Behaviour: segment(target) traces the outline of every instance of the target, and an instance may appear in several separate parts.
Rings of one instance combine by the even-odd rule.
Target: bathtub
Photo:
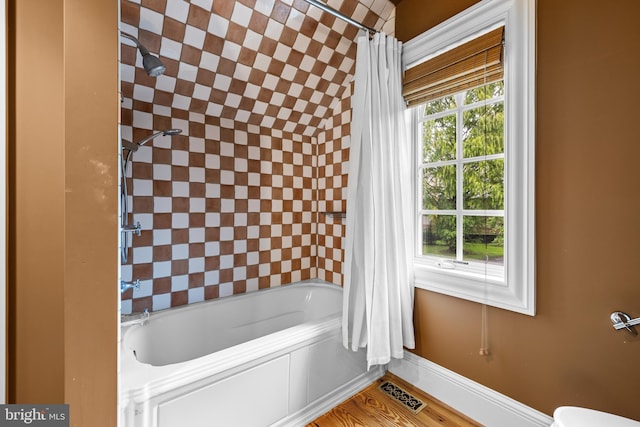
[[[343,348],[341,342],[342,287],[325,283],[308,281],[235,296],[227,297],[151,314],[148,319],[141,319],[122,323],[120,346],[119,398],[121,427],[231,426],[235,427],[298,426],[306,424],[383,375],[382,367],[366,371],[366,356],[364,351],[354,353]]]

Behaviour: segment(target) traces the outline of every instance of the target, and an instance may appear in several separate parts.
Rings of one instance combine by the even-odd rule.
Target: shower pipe
[[[128,236],[127,232],[134,232],[138,237],[141,233],[141,227],[139,222],[134,225],[129,224],[128,193],[126,178],[126,173],[128,165],[132,158],[133,153],[137,151],[142,146],[146,144],[158,136],[177,135],[183,132],[181,129],[166,129],[152,134],[135,143],[123,140],[122,145],[123,150],[127,150],[126,157],[121,155],[121,230],[122,234],[121,251],[121,262],[127,264],[128,260],[127,248],[128,250]]]
[[[345,15],[329,6],[328,5],[317,0],[304,0],[308,3],[336,17],[342,20],[363,30],[365,30],[371,35],[376,34],[378,31],[359,22]]]

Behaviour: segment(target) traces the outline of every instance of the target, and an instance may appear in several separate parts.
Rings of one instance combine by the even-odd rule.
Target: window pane
[[[441,118],[425,121],[423,125],[423,155],[425,163],[455,159],[456,153],[456,115],[449,115]]]
[[[504,94],[504,81],[499,81],[468,90],[465,95],[465,106],[479,101],[505,95]]]
[[[463,208],[475,210],[504,210],[504,159],[489,160],[474,162],[464,164],[463,171]]]
[[[463,145],[463,154],[465,158],[502,153],[504,152],[504,106],[502,102],[499,102],[476,108],[463,112],[463,127],[462,131]]]
[[[429,210],[456,209],[456,165],[449,165],[434,168],[425,168],[423,171],[423,209]]]
[[[465,260],[475,260],[486,261],[491,264],[500,265],[504,265],[504,217],[493,217],[465,216],[463,219],[464,236],[463,251]]]
[[[456,104],[455,100],[453,96],[449,96],[428,102],[425,107],[425,110],[424,114],[425,116],[442,112],[455,108],[456,108]]]
[[[456,258],[456,217],[452,215],[422,215],[422,237],[423,241],[422,248],[422,254],[454,259]]]

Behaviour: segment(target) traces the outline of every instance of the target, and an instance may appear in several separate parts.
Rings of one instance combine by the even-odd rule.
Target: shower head
[[[131,40],[135,43],[142,56],[143,62],[143,66],[145,70],[149,76],[156,77],[164,73],[166,67],[159,58],[150,54],[147,48],[140,43],[137,38],[123,31],[119,31],[122,36]]]
[[[162,135],[163,136],[171,136],[180,134],[183,131],[180,129],[166,129],[168,130],[159,131],[148,136],[137,142],[133,143],[126,141],[122,141],[122,147],[132,152],[137,151],[139,147],[144,145],[158,136]]]

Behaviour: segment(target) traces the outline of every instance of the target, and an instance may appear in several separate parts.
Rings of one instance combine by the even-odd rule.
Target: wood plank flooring
[[[461,414],[434,398],[388,372],[384,377],[307,425],[307,427],[438,427],[442,426],[451,427],[480,427],[481,425]],[[383,392],[377,387],[386,380],[391,381],[424,402],[426,406],[416,416],[407,408]]]

